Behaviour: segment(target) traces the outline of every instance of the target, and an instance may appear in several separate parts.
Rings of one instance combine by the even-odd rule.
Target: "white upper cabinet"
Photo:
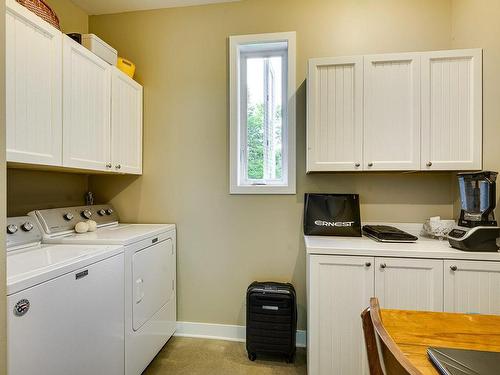
[[[61,88],[62,73],[61,69],[62,55],[62,33],[13,0],[6,0],[6,137],[7,161],[14,162],[59,166],[62,162],[62,122],[61,117],[62,103]]]
[[[363,122],[363,56],[356,57],[311,59],[309,63],[308,82],[307,137],[307,171],[362,171],[363,146],[362,142]]]
[[[420,170],[420,55],[416,53],[399,53],[368,56],[364,56],[364,166],[366,170]]]
[[[111,170],[110,135],[110,106],[111,66],[81,45],[65,36],[63,46],[63,118],[64,132],[63,165],[68,167],[106,171]]]
[[[478,170],[482,168],[482,49],[458,50],[373,55],[349,57],[310,59],[308,72],[307,159],[307,172],[324,171],[339,171]]]
[[[428,311],[443,311],[443,261],[432,259],[380,258],[376,258],[375,267],[375,296],[378,298],[382,308],[393,309]]]
[[[142,125],[143,91],[142,86],[113,66],[112,70],[111,109],[111,148],[113,169],[121,173],[142,174]]]
[[[471,50],[439,51],[422,54],[422,153],[421,166],[423,170],[476,170],[482,168],[482,49],[473,49]]]
[[[500,262],[468,261],[456,261],[446,260],[444,263],[444,289],[445,301],[444,308],[446,312],[469,313],[492,314],[500,314]]]

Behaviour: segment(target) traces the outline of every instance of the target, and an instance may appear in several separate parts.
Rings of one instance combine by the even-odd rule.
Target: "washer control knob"
[[[74,215],[73,214],[68,212],[69,213],[65,213],[63,216],[64,219],[68,221],[72,220],[74,217]]]
[[[7,233],[12,234],[16,233],[18,230],[18,229],[17,225],[13,224],[11,224],[7,226]]]
[[[92,212],[89,210],[87,209],[81,212],[82,217],[86,219],[90,219],[92,216]]]
[[[114,211],[112,208],[108,208],[106,211],[107,216],[108,215],[112,215]]]
[[[106,213],[107,212],[103,209],[101,209],[97,211],[98,215],[100,216],[104,216]]]
[[[34,225],[30,222],[25,222],[21,227],[22,230],[26,232],[27,232],[31,231],[34,227]]]

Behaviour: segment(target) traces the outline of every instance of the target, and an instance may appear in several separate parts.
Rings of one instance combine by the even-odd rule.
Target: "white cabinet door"
[[[62,164],[62,130],[61,107],[62,103],[61,88],[62,73],[61,69],[62,57],[62,33],[13,0],[6,0],[6,133],[7,161],[35,164],[40,164],[56,166]]]
[[[358,171],[362,170],[363,85],[363,56],[356,57],[311,59],[309,62],[308,81],[307,139],[307,171]]]
[[[142,174],[142,127],[143,91],[142,86],[113,66],[112,70],[111,109],[111,148],[113,169],[118,172],[134,174]]]
[[[364,166],[366,170],[420,170],[420,55],[416,53],[401,53],[395,54],[364,56]]]
[[[482,168],[482,50],[478,49],[466,50],[426,52],[422,54],[422,153],[421,166],[423,170],[476,170]]]
[[[9,314],[7,326],[8,343],[8,373],[12,375],[23,374],[78,375],[97,374],[124,375],[124,256],[120,254],[115,256],[19,292],[8,297]],[[27,299],[30,303],[28,312],[22,316],[14,316],[14,305],[22,299]]]
[[[375,273],[375,296],[378,298],[382,308],[411,310],[428,311],[443,311],[443,260],[419,259],[391,258],[376,258]]]
[[[472,261],[456,261],[448,260],[444,262],[444,279],[445,311],[449,312],[466,313],[500,314],[500,262]]]
[[[317,375],[369,374],[367,362],[360,314],[369,304],[369,299],[373,296],[374,290],[373,257],[332,256],[309,255],[308,316],[308,375]]]
[[[104,171],[111,170],[110,140],[110,103],[111,65],[65,35],[63,46],[63,165],[69,167]]]

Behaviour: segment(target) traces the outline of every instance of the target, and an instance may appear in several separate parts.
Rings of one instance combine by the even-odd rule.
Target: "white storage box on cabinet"
[[[61,116],[62,104],[62,72],[61,68],[62,56],[62,33],[58,30],[13,0],[6,0],[6,134],[7,162],[14,162],[58,166],[62,165],[62,120]]]
[[[65,35],[63,45],[63,165],[67,167],[105,171],[111,171],[110,135],[111,75],[111,65]]]
[[[123,173],[138,174],[142,174],[142,139],[143,87],[118,69],[113,66],[112,72],[111,107],[111,141],[112,167],[115,171]]]
[[[471,50],[461,50],[426,52],[422,54],[422,153],[421,166],[422,170],[478,170],[482,168],[482,49],[473,49]]]
[[[364,161],[366,170],[420,170],[420,55],[416,53],[403,53],[399,54],[391,54],[364,56]]]
[[[308,71],[307,134],[307,171],[362,171],[363,147],[362,137],[363,131],[363,56],[355,57],[310,59]]]
[[[82,45],[107,62],[112,65],[116,66],[117,62],[117,50],[112,47],[106,43],[94,34],[82,34]]]

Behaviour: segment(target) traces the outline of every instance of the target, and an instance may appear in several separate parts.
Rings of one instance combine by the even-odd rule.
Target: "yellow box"
[[[134,77],[136,67],[133,63],[128,60],[121,57],[118,57],[117,66],[120,70],[132,78]]]

